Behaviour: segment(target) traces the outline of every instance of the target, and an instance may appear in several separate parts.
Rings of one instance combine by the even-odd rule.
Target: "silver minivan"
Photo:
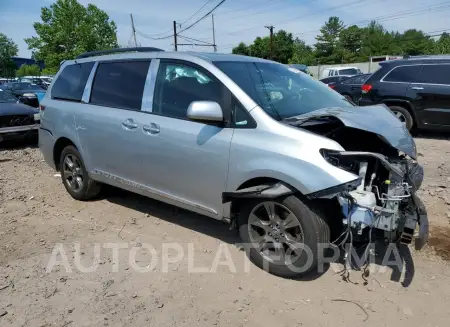
[[[237,229],[244,243],[249,245],[249,257],[258,265],[277,275],[288,277],[306,273],[317,267],[323,248],[336,238],[334,244],[343,245],[354,242],[368,244],[376,237],[392,242],[411,243],[414,238],[418,249],[427,241],[428,223],[425,207],[415,193],[423,180],[423,170],[416,160],[416,147],[413,139],[405,127],[385,106],[357,107],[322,83],[297,70],[275,62],[251,57],[223,54],[167,52],[153,48],[134,48],[88,53],[62,64],[41,104],[40,149],[47,163],[60,172],[65,189],[76,200],[88,200],[98,195],[103,184],[109,184],[213,218],[228,222]]]

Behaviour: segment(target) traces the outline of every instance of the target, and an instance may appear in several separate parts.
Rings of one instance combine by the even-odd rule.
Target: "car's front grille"
[[[0,128],[7,127],[31,125],[35,124],[34,115],[11,115],[7,116],[0,116]]]

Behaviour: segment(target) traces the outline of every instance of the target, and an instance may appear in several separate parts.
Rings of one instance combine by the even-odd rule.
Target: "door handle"
[[[127,129],[136,129],[138,126],[138,124],[134,123],[135,122],[131,119],[126,119],[126,120],[122,122],[122,126],[123,126]]]
[[[425,88],[421,87],[411,87],[411,90],[422,90]]]
[[[154,123],[150,123],[149,125],[143,125],[143,128],[144,132],[152,134],[158,134],[160,131],[160,126]]]

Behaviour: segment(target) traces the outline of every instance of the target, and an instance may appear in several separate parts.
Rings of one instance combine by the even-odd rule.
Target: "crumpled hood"
[[[4,103],[0,102],[0,116],[19,115],[32,115],[40,112],[39,111],[39,110],[30,106],[20,103],[8,102],[10,103]]]
[[[340,120],[345,126],[375,133],[391,146],[415,159],[417,155],[415,141],[403,123],[384,105],[375,105],[371,106],[338,108],[335,107],[316,110],[309,113],[297,116],[298,119],[302,119],[319,116],[331,116]]]

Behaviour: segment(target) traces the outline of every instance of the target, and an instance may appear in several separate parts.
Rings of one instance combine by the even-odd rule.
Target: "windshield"
[[[275,63],[253,62],[216,62],[215,65],[231,78],[238,85],[266,112],[275,119],[279,120],[311,112],[318,109],[332,107],[353,107],[354,105],[345,100],[345,98],[321,82],[315,80],[311,77],[295,69],[289,68],[284,65]]]
[[[359,69],[355,68],[350,68],[348,69],[343,69],[339,70],[339,75],[352,75],[361,74],[361,71]]]
[[[8,92],[1,89],[0,90],[0,103],[11,102],[17,102],[17,100],[13,95]]]

